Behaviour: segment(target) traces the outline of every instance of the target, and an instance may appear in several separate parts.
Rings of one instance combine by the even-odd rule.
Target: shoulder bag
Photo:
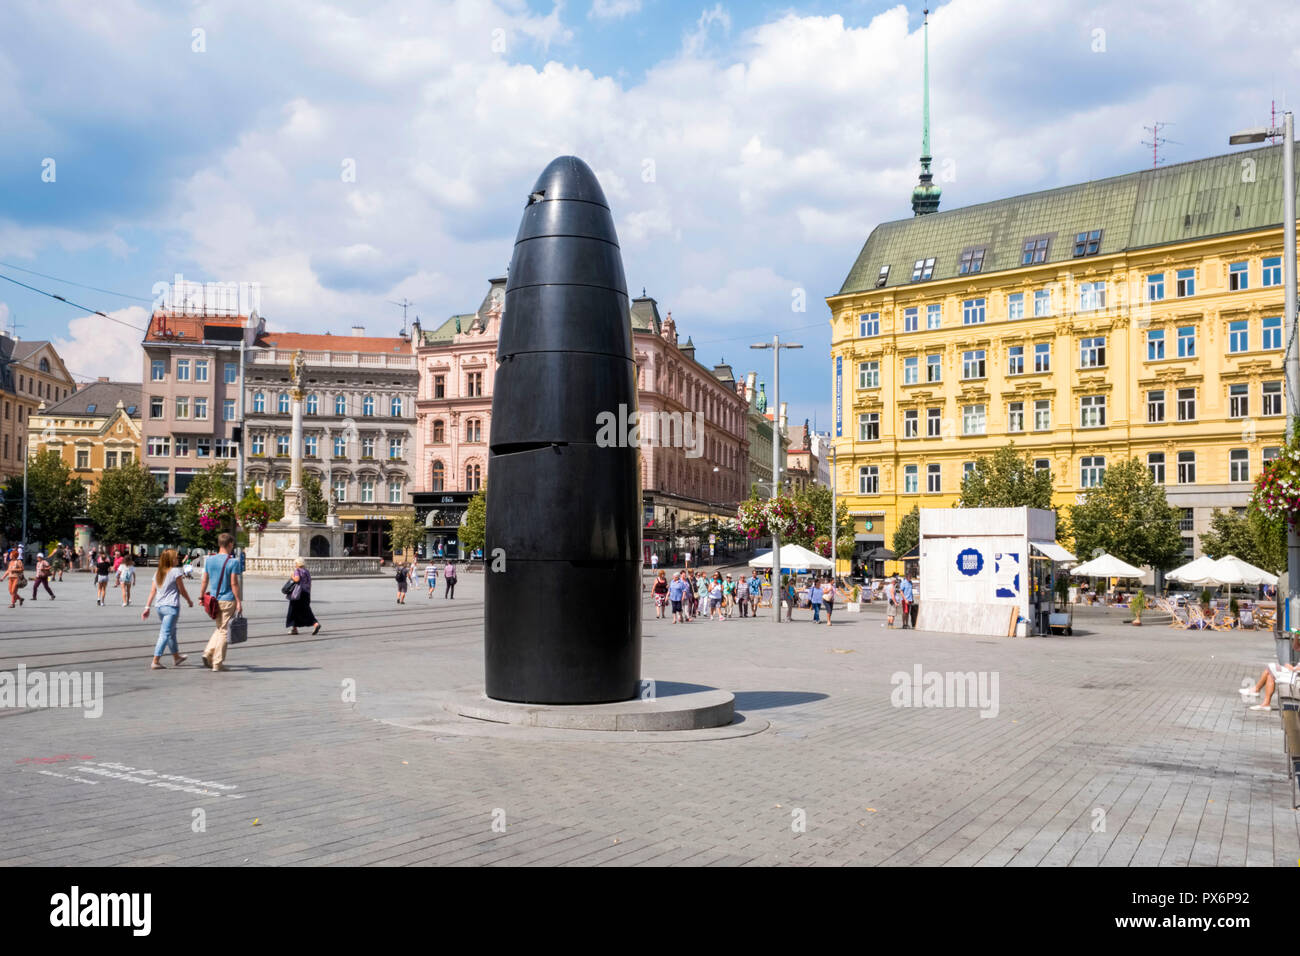
[[[201,606],[211,619],[216,620],[220,617],[220,607],[217,597],[209,592],[205,591],[201,598]],[[215,590],[219,595],[223,582],[226,569],[232,556],[227,555],[220,572]]]

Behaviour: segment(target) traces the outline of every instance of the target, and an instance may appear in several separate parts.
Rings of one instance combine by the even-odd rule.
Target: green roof
[[[658,335],[661,328],[661,319],[657,307],[657,302],[653,297],[643,296],[632,299],[630,310],[631,324],[634,332],[651,332]]]
[[[880,224],[871,232],[838,294],[848,294],[876,289],[881,266],[890,266],[885,288],[910,285],[916,260],[935,258],[933,280],[957,277],[962,251],[986,246],[981,274],[1020,268],[1024,241],[1031,237],[1050,236],[1046,263],[1072,260],[1076,234],[1102,229],[1099,256],[1227,234],[1281,226],[1282,146],[1276,145],[1242,151]]]
[[[456,326],[457,320],[461,320],[463,327],[467,328],[475,316],[474,312],[469,314],[453,315],[436,328],[422,331],[422,345],[433,345],[450,343],[457,331]]]

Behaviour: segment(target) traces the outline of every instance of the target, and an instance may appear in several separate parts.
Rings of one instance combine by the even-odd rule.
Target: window
[[[880,267],[876,284],[877,289],[886,285],[890,268],[889,264]]]
[[[170,437],[150,437],[147,441],[147,455],[151,457],[170,457]]]
[[[1196,330],[1194,326],[1185,326],[1177,328],[1177,353],[1179,358],[1196,357]]]
[[[915,494],[919,493],[919,482],[918,465],[904,465],[904,483],[903,494]]]
[[[934,463],[927,465],[927,492],[933,494],[941,493],[941,464]]]
[[[1037,373],[1048,372],[1051,370],[1051,343],[1039,343],[1034,345],[1034,370]]]
[[[286,392],[280,392],[277,398],[277,412],[281,414],[287,414],[290,410],[290,395]]]
[[[334,414],[337,416],[345,416],[347,413],[347,405],[346,396],[341,394],[335,396],[334,405]]]
[[[1148,330],[1146,335],[1147,341],[1147,361],[1157,361],[1165,358],[1165,332],[1162,330]]]
[[[1084,282],[1079,284],[1079,311],[1089,311],[1106,308],[1106,284],[1103,280],[1094,282]]]
[[[403,458],[403,447],[404,443],[402,438],[389,438],[388,454],[389,460],[399,460]]]
[[[276,436],[276,456],[285,457],[290,454],[290,435],[280,434]]]
[[[1176,276],[1176,297],[1187,297],[1195,295],[1195,269],[1182,269],[1177,271]]]
[[[403,413],[403,399],[399,396],[393,396],[390,401],[390,416],[396,418],[402,417]],[[481,395],[482,389],[481,383],[482,373],[473,373],[471,376],[471,381],[476,375],[479,381],[479,390],[476,394]]]
[[[467,374],[467,389],[466,393],[467,397],[481,397],[483,394],[483,372],[471,372]]]
[[[254,456],[263,456],[265,451],[265,438],[261,435],[254,435],[251,440],[251,454]]]
[[[1249,416],[1249,386],[1245,384],[1234,384],[1229,386],[1229,418],[1245,418]]]
[[[859,494],[879,494],[879,475],[877,466],[861,466],[858,471],[859,483]]]
[[[980,349],[963,352],[963,372],[962,376],[963,380],[974,379],[981,379],[986,377],[985,360],[985,350]]]
[[[309,415],[317,415],[319,410],[319,397],[314,393],[307,395],[305,403],[305,413]]]
[[[1229,353],[1245,352],[1249,350],[1248,333],[1248,324],[1247,320],[1230,321],[1228,325],[1229,335]]]
[[[1025,314],[1024,309],[1024,292],[1013,293],[1008,296],[1008,320],[1014,320],[1023,319]]]
[[[1034,431],[1043,431],[1050,430],[1051,426],[1051,403],[1050,399],[1045,399],[1041,400],[1036,400],[1034,404]]]
[[[1106,395],[1095,395],[1080,397],[1080,428],[1093,428],[1104,427],[1106,423]]]
[[[375,412],[375,400],[373,395],[368,395],[364,397],[362,404],[362,415],[368,417],[373,417]]]
[[[859,317],[859,337],[872,337],[880,335],[880,324],[878,311],[871,313],[862,313]]]
[[[1229,291],[1235,291],[1246,290],[1248,287],[1248,262],[1242,260],[1241,262],[1231,263],[1229,267],[1228,284]]]
[[[1084,488],[1099,487],[1103,482],[1105,470],[1105,458],[1101,456],[1081,457],[1080,464],[1080,485]]]
[[[1008,350],[1008,370],[1007,374],[1012,376],[1023,374],[1024,370],[1024,346],[1011,346]]]
[[[959,262],[959,275],[973,274],[981,272],[986,249],[986,247],[977,247],[964,250],[960,253]]]
[[[1093,230],[1088,232],[1083,232],[1076,234],[1073,254],[1075,258],[1094,255],[1098,253],[1103,230]]]
[[[154,359],[151,362],[151,381],[161,381],[165,379],[165,364],[164,360]]]
[[[919,259],[915,261],[911,282],[929,280],[932,276],[936,260],[934,257],[923,259]]]
[[[1282,405],[1282,381],[1271,381],[1262,383],[1262,415],[1267,416],[1279,416],[1283,414]]]
[[[341,503],[346,500],[347,486],[347,480],[345,477],[333,478],[332,486],[334,498],[337,503]],[[442,490],[439,488],[433,490]]]
[[[189,453],[189,436],[176,436],[174,451],[176,457],[186,457]]]
[[[1080,357],[1079,368],[1085,368],[1104,367],[1106,364],[1105,337],[1088,337],[1080,340]]]
[[[208,399],[205,397],[195,397],[193,404],[194,416],[195,420],[208,420]]]
[[[222,409],[223,421],[232,421],[236,420],[236,401],[233,399],[224,399]]]
[[[879,361],[859,362],[859,388],[872,388],[879,387]]]
[[[1194,388],[1177,389],[1177,413],[1179,421],[1194,421],[1196,417],[1196,394]]]
[[[927,408],[927,438],[941,437],[942,417],[942,409],[937,407]]]
[[[963,435],[984,435],[986,431],[986,420],[985,405],[976,405],[964,406],[962,410],[963,416]]]
[[[1052,314],[1052,297],[1051,290],[1047,289],[1042,289],[1034,291],[1034,317],[1048,316]]]
[[[914,356],[904,358],[903,363],[903,385],[917,384],[919,381],[919,358]]]
[[[253,413],[265,413],[265,396],[263,392],[259,391],[254,393],[252,405],[253,405]]]
[[[436,491],[443,491],[445,482],[445,465],[440,461],[435,461],[432,466],[431,471],[431,490]]]
[[[190,361],[187,359],[179,359],[176,364],[177,368],[177,381],[190,381]]]
[[[341,436],[335,436],[333,440],[333,456],[336,458],[345,458],[347,455],[347,441],[345,437]]]
[[[1147,392],[1147,411],[1148,423],[1161,423],[1165,421],[1165,390],[1153,390]]]
[[[859,441],[878,441],[880,437],[879,430],[879,413],[864,413],[859,415]]]
[[[1147,301],[1152,302],[1163,300],[1165,296],[1164,273],[1157,273],[1147,275],[1146,288],[1146,295]]]
[[[318,455],[318,437],[314,435],[306,435],[304,438],[304,451],[303,453],[305,457],[316,458]]]
[[[903,438],[908,439],[919,438],[919,412],[914,409],[912,410],[905,410],[903,414]]]
[[[76,468],[80,470],[89,470],[89,450],[76,450]]]
[[[919,307],[910,307],[903,310],[903,331],[906,333],[911,332],[915,332],[919,330]]]
[[[941,381],[941,354],[931,354],[926,356],[926,383],[933,383]]]
[[[195,382],[207,382],[209,374],[209,360],[195,360]]]
[[[1035,264],[1045,262],[1051,237],[1032,237],[1025,240],[1022,249],[1022,265]]]
[[[1165,456],[1163,452],[1152,452],[1147,455],[1147,459],[1148,469],[1154,483],[1163,485],[1165,482]]]
[[[1280,447],[1274,446],[1269,446],[1262,449],[1262,460],[1265,465],[1279,457],[1281,451]]]
[[[112,469],[118,467],[118,451],[105,451],[105,469]]]
[[[445,424],[441,419],[433,421],[431,443],[440,444],[445,443],[446,439],[446,435]]]
[[[1025,431],[1024,402],[1014,402],[1008,404],[1008,432],[1017,433]]]
[[[963,463],[963,485],[964,483],[965,477],[975,471],[976,465],[975,461],[967,461]]]
[[[942,304],[931,304],[927,306],[927,329],[937,329],[941,327],[942,321]]]
[[[375,480],[372,478],[363,478],[360,482],[360,499],[362,503],[373,503],[375,499]]]
[[[1039,472],[1050,471],[1050,459],[1041,458],[1039,459],[1035,459],[1034,464],[1034,469],[1036,473]]]
[[[1262,264],[1262,286],[1267,287],[1281,285],[1283,281],[1281,263],[1281,257],[1268,257],[1263,259]]]
[[[468,443],[477,443],[482,441],[481,420],[476,418],[471,418],[466,420],[466,436],[465,441]]]
[[[1246,482],[1250,480],[1249,473],[1249,454],[1248,449],[1232,449],[1229,455],[1229,482]]]
[[[164,417],[164,399],[160,396],[152,396],[150,400],[150,417],[155,419]]]
[[[480,489],[481,485],[481,466],[478,464],[470,464],[466,466],[466,491],[476,491]]]
[[[375,443],[375,438],[373,437],[366,437],[361,440],[361,454],[362,458],[370,459],[374,459]]]
[[[1196,482],[1196,456],[1194,451],[1182,451],[1178,453],[1177,460],[1178,484],[1191,484]]]
[[[177,397],[175,401],[175,419],[189,419],[190,415],[189,397]]]
[[[1282,348],[1282,317],[1264,317],[1262,321],[1262,339],[1261,348],[1265,350],[1276,350]]]
[[[401,480],[393,480],[389,482],[389,503],[394,504],[401,504],[403,501],[403,484]]]
[[[228,362],[223,364],[223,383],[229,385],[236,384],[238,380],[238,364]]]
[[[981,324],[985,322],[985,298],[977,298],[963,301],[963,325],[977,324]]]
[[[433,398],[438,399],[442,399],[446,397],[445,390],[445,375],[439,374],[434,376],[433,381]]]

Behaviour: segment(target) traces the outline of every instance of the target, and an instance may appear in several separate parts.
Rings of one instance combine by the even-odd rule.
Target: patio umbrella
[[[1109,554],[1102,554],[1096,558],[1074,568],[1070,573],[1076,576],[1099,577],[1138,578],[1143,575],[1143,571]]]
[[[1165,574],[1165,579],[1188,584],[1201,584],[1205,576],[1215,563],[1213,558],[1203,555],[1185,565]]]
[[[1263,584],[1276,585],[1278,577],[1231,554],[1217,560],[1209,559],[1204,557],[1168,575],[1169,578],[1200,586],[1229,586],[1240,585],[1257,586]],[[1206,562],[1198,567],[1192,567],[1200,562]],[[1174,573],[1180,576],[1174,579]]]
[[[780,554],[780,561],[782,569],[803,570],[831,570],[833,566],[831,560],[793,543],[782,546]],[[772,563],[771,550],[748,561],[750,567],[770,568]]]

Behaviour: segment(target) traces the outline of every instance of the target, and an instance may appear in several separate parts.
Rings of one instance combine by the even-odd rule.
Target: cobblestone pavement
[[[255,581],[249,589],[250,642],[232,649],[225,674],[189,666],[154,673],[147,669],[157,623],[141,623],[138,608],[97,607],[84,574],[55,585],[58,598],[0,610],[0,670],[102,672],[102,716],[91,720],[78,708],[0,709],[0,864],[558,864],[1287,865],[1300,859],[1300,815],[1290,809],[1278,714],[1247,711],[1236,689],[1273,655],[1269,633],[1176,632],[1162,626],[1128,627],[1114,611],[1078,611],[1072,638],[998,639],[884,629],[878,606],[836,615],[832,628],[762,619],[670,625],[646,609],[643,673],[648,678],[721,687],[736,693],[738,711],[771,721],[764,733],[730,740],[647,742],[501,738],[420,732],[376,719],[425,707],[432,694],[482,683],[482,577],[465,573],[453,601],[415,589],[399,608],[391,579],[316,582],[320,637],[287,636],[277,581]],[[973,670],[997,677],[997,707],[894,707],[892,674]],[[211,627],[198,609],[182,612],[181,642],[195,665]]]

